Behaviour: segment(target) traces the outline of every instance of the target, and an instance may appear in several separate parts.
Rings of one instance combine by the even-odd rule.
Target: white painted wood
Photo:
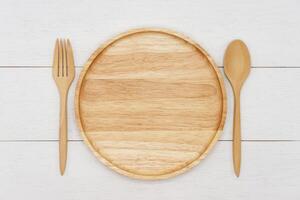
[[[299,132],[300,126],[300,106],[296,106],[300,101],[300,68],[278,68],[274,69],[266,68],[253,68],[250,75],[243,88],[241,99],[242,103],[241,107],[242,111],[242,136],[244,140],[300,140],[300,136]],[[50,68],[27,69],[21,68],[0,68],[0,105],[1,109],[0,116],[1,127],[0,136],[0,140],[54,140],[58,139],[58,95],[56,87],[52,79]],[[75,83],[70,90],[69,105],[69,138],[73,140],[80,140],[81,137],[75,123],[74,104],[74,99]],[[226,87],[228,95],[228,114],[224,132],[221,139],[226,140],[231,139],[232,130],[233,97],[229,83],[226,80]],[[77,76],[78,76],[81,69],[77,69]]]
[[[118,0],[110,1],[88,0],[66,0],[62,1],[50,0],[41,1],[37,0],[9,0],[1,1],[0,10],[0,156],[0,199],[61,200],[93,199],[114,200],[124,199],[159,200],[166,199],[179,200],[186,199],[233,200],[237,199],[250,200],[254,199],[275,200],[287,199],[296,200],[300,199],[300,122],[300,55],[300,0],[228,0],[224,1],[214,0],[150,0]],[[58,96],[51,74],[52,54],[55,38],[60,37],[69,37],[72,41],[77,66],[82,66],[91,54],[105,41],[129,28],[154,27],[169,28],[187,35],[200,44],[215,60],[218,66],[222,66],[223,54],[227,45],[232,39],[241,38],[246,42],[251,52],[253,68],[242,92],[242,138],[249,141],[243,143],[243,157],[241,178],[235,178],[232,166],[231,143],[231,138],[233,99],[229,84],[226,80],[226,87],[228,94],[228,115],[223,135],[209,156],[198,166],[191,171],[176,178],[163,181],[148,182],[134,180],[118,175],[99,163],[81,141],[70,142],[68,165],[65,177],[59,176],[58,161]],[[70,140],[82,140],[74,121],[73,101],[75,84],[72,86],[69,102],[70,108],[69,118]]]
[[[82,66],[92,52],[102,43],[113,36],[131,28],[150,27],[158,27],[169,28],[185,34],[201,44],[215,59],[218,65],[222,65],[223,54],[227,44],[234,38],[241,38],[248,44],[253,60],[253,66],[300,66],[300,14],[299,10],[300,0],[247,0],[243,1],[235,0],[220,1],[216,0],[191,0],[187,1],[181,0],[134,0],[130,1],[126,0],[103,1],[95,0],[86,1],[80,0],[66,0],[62,1],[52,0],[43,1],[39,0],[9,0],[1,1],[0,12],[0,66],[50,66],[52,61],[52,51],[56,37],[68,37],[72,39],[77,65]]]
[[[251,200],[255,199],[274,200],[280,200],[284,199],[295,200],[300,199],[300,176],[299,172],[300,164],[300,142],[243,142],[243,157],[242,172],[240,178],[236,178],[233,173],[231,157],[231,142],[217,142],[216,147],[206,159],[190,171],[175,178],[162,181],[143,181],[135,180],[119,175],[105,166],[95,158],[82,142],[70,142],[68,164],[65,176],[61,178],[58,168],[58,142],[15,142],[0,143],[0,183],[1,187],[0,194],[1,199],[36,199],[51,200],[55,199],[72,200],[88,199],[93,200],[141,199],[146,200],[168,199],[179,200],[185,199],[194,200],[202,199],[217,200],[229,200],[236,199]]]

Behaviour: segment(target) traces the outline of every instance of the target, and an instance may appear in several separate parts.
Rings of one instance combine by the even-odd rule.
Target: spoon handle
[[[241,135],[240,116],[240,92],[236,92],[235,95],[234,113],[234,117],[233,136],[233,158],[234,170],[237,177],[239,177],[240,173],[241,157]]]

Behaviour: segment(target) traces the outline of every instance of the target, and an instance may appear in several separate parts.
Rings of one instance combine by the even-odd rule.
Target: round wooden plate
[[[170,31],[158,29],[139,29],[122,34],[100,47],[90,58],[81,73],[76,92],[75,102],[76,118],[83,137],[88,146],[101,161],[114,170],[129,177],[143,179],[162,179],[171,177],[184,172],[194,166],[205,157],[218,138],[223,128],[226,112],[226,97],[223,80],[215,64],[206,52],[199,46],[188,38]]]

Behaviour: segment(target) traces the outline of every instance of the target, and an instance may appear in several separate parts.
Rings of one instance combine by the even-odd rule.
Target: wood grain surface
[[[159,179],[168,178],[181,173],[195,165],[204,157],[216,141],[223,128],[226,111],[226,97],[222,78],[212,60],[198,45],[186,38],[170,31],[158,29],[139,29],[124,33],[110,41],[94,53],[85,66],[78,83],[76,97],[76,111],[78,123],[84,138],[88,145],[100,160],[113,169],[120,173],[134,178],[147,179]]]
[[[4,106],[1,109],[0,121],[2,121],[1,127],[4,131],[0,135],[0,141],[30,141],[34,142],[45,141],[49,141],[56,142],[58,139],[57,128],[57,122],[59,119],[59,111],[56,106],[59,105],[59,98],[56,87],[51,76],[52,68],[41,68],[31,69],[6,67],[8,68],[0,68],[0,90],[4,94],[0,96],[0,100]],[[261,142],[265,141],[294,140],[299,141],[300,139],[298,118],[300,120],[300,107],[293,106],[299,101],[300,93],[298,86],[300,83],[300,68],[252,68],[251,75],[247,81],[241,94],[243,101],[241,106],[243,122],[243,140]],[[231,86],[225,78],[225,83],[228,106],[224,130],[221,136],[220,140],[232,140],[232,133],[233,113],[228,111],[233,109],[233,96]],[[69,103],[70,107],[69,124],[69,140],[83,140],[76,123],[74,111],[74,100],[76,84],[72,84],[70,90]],[[77,68],[75,82],[77,82],[82,68]],[[31,81],[33,76],[35,81]],[[33,120],[36,124],[31,124]]]
[[[1,123],[0,130],[0,199],[10,199],[51,200],[55,199],[72,200],[111,200],[128,199],[159,200],[167,199],[178,200],[186,199],[193,200],[205,199],[214,200],[250,200],[263,198],[267,200],[298,200],[300,196],[299,186],[300,180],[300,108],[299,104],[300,100],[300,36],[300,0],[248,0],[244,1],[230,0],[225,1],[213,0],[207,1],[191,0],[187,1],[177,0],[144,0],[132,1],[124,0],[106,1],[92,0],[88,1],[76,0],[55,1],[51,0],[40,1],[36,0],[2,0],[0,8],[0,92],[0,119]],[[224,50],[231,40],[238,38],[247,42],[253,61],[251,73],[241,92],[243,128],[242,152],[244,156],[243,172],[239,179],[234,176],[232,168],[232,143],[233,95],[228,82],[225,78],[225,87],[227,91],[228,110],[224,130],[217,144],[203,161],[187,173],[164,181],[138,181],[116,174],[98,161],[84,144],[75,119],[74,106],[70,106],[69,119],[69,163],[65,176],[61,177],[57,170],[58,160],[58,111],[59,100],[56,87],[51,77],[53,50],[53,44],[57,37],[69,37],[72,41],[77,70],[76,83],[83,65],[96,48],[117,33],[133,28],[154,26],[173,29],[189,36],[207,50],[222,71]],[[69,105],[73,105],[76,84],[72,84],[70,91]]]

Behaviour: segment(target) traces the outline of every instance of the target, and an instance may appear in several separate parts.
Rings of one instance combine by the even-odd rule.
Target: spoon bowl
[[[248,49],[244,42],[240,40],[233,40],[228,46],[225,53],[224,62],[224,67],[225,73],[230,82],[232,86],[232,87],[236,88],[240,87],[241,88],[244,82],[248,76],[250,71],[250,57]]]

